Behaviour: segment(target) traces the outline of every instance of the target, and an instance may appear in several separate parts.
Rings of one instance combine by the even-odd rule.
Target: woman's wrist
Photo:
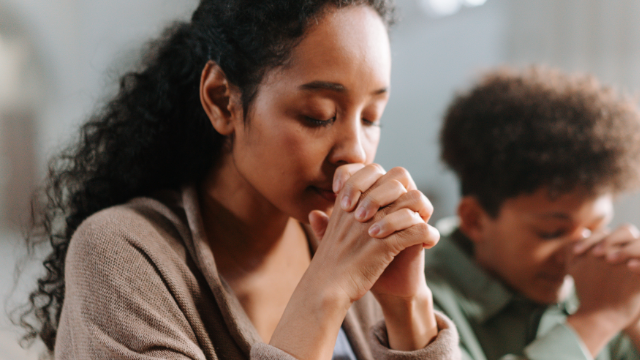
[[[291,298],[271,339],[270,344],[300,359],[326,359],[331,357],[340,327],[351,304],[348,296],[321,279],[313,278],[310,273],[311,266],[299,283]]]
[[[434,340],[438,333],[438,329],[433,306],[433,301],[431,292],[426,285],[423,290],[414,296],[408,298],[376,294],[376,298],[381,305],[385,320],[390,348],[395,350],[410,351],[421,349],[425,347]]]

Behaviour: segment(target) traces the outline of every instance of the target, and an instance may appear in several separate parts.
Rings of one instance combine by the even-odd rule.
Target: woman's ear
[[[464,196],[461,200],[458,206],[458,214],[460,221],[460,230],[471,240],[475,243],[481,242],[484,237],[483,234],[485,231],[487,217],[488,215],[479,202],[476,197],[470,196]]]
[[[216,131],[222,135],[227,136],[232,135],[235,129],[236,121],[238,118],[242,119],[242,108],[240,105],[240,93],[234,86],[229,83],[225,74],[218,64],[210,60],[205,66],[202,72],[200,86],[200,96],[202,105],[204,110]]]

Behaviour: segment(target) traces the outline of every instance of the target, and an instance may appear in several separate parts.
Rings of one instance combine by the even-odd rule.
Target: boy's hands
[[[577,313],[569,317],[567,321],[580,336],[592,355],[596,356],[608,341],[619,332],[626,329],[634,339],[636,330],[640,330],[639,322],[640,314],[640,233],[635,227],[627,225],[621,227],[610,233],[602,232],[596,234],[576,245],[569,264],[569,273],[574,278],[576,290],[581,304]]]
[[[598,233],[578,243],[574,248],[574,254],[579,255],[583,254],[590,249],[593,255],[603,257],[608,263],[615,264],[626,263],[629,269],[640,273],[640,232],[635,226],[627,224],[619,227],[611,233],[605,232]]]

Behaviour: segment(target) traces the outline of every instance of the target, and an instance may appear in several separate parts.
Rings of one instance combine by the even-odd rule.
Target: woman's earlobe
[[[205,112],[218,133],[227,136],[231,135],[234,131],[234,118],[237,117],[234,95],[236,95],[232,86],[228,81],[224,72],[219,65],[210,60],[205,66],[202,72],[200,86],[200,93],[201,103]]]

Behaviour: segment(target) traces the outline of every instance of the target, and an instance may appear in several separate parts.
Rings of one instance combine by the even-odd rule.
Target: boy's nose
[[[581,241],[591,236],[592,232],[588,229],[584,227],[578,227],[570,234],[569,239],[572,242],[576,242]]]

